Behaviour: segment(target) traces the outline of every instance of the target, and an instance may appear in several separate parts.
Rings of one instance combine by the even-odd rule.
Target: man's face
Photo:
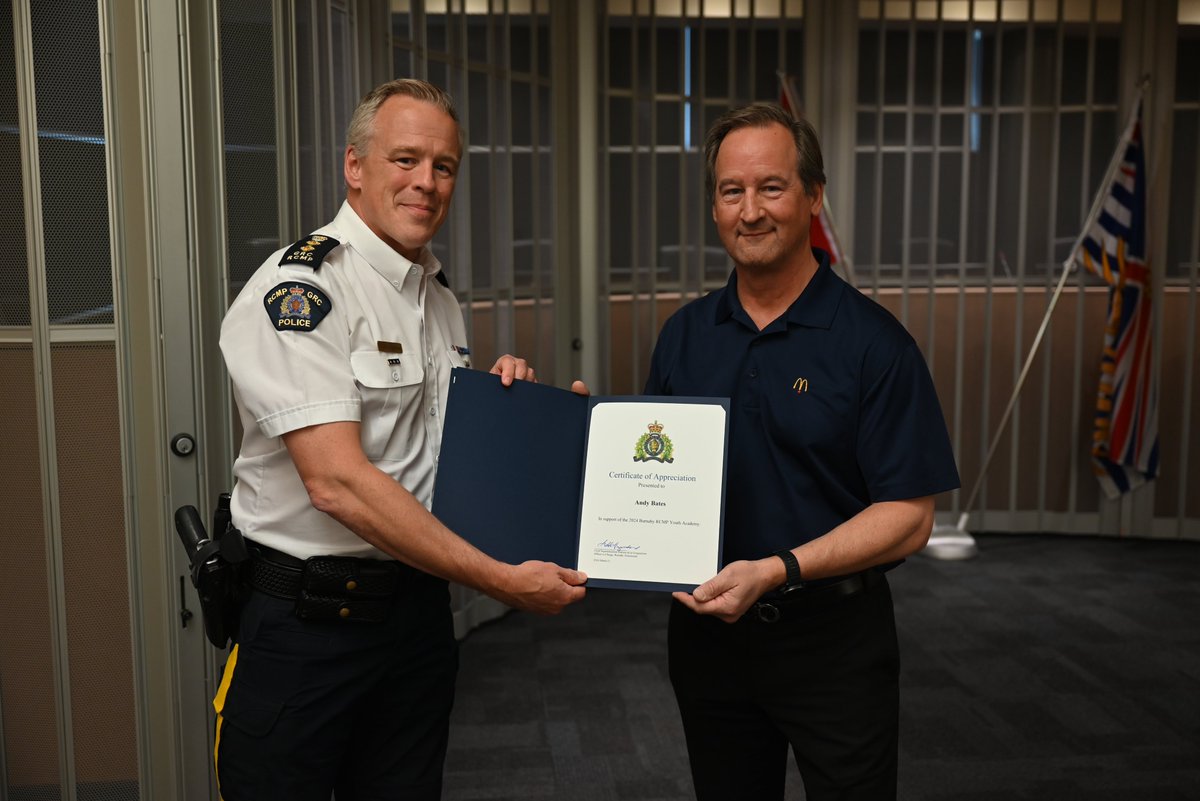
[[[433,104],[400,95],[393,95],[382,103],[375,118],[372,137],[363,155],[347,147],[344,169],[349,202],[369,228],[404,257],[414,261],[444,223],[455,185],[460,157],[457,123]]]
[[[750,269],[769,269],[781,267],[807,252],[811,217],[819,212],[824,190],[817,185],[811,198],[806,194],[799,176],[796,147],[789,132],[781,125],[771,124],[766,127],[746,127],[731,131],[722,142],[715,161],[713,215],[721,241],[737,266]]]

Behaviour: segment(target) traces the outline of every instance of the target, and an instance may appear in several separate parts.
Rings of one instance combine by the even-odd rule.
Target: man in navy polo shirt
[[[706,140],[707,188],[718,233],[735,266],[726,287],[686,306],[667,321],[657,342],[645,393],[732,398],[723,569],[691,594],[676,592],[669,627],[670,673],[682,716],[697,797],[701,799],[783,799],[787,751],[790,743],[810,801],[896,798],[899,658],[891,596],[884,571],[925,546],[933,524],[934,495],[960,485],[942,413],[926,365],[913,339],[887,311],[845,283],[830,269],[828,253],[810,247],[810,222],[821,209],[825,177],[814,129],[775,105],[757,104],[728,113],[715,123]]]

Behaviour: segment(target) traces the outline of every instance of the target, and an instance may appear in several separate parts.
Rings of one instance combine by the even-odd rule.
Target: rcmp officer
[[[775,105],[758,104],[727,113],[714,124],[706,139],[707,183],[716,228],[735,266],[726,287],[685,306],[665,323],[653,355],[646,394],[729,396],[731,404],[723,570],[690,594],[676,592],[669,625],[670,675],[680,709],[698,799],[783,799],[786,755],[790,744],[811,801],[886,799],[896,797],[899,661],[891,597],[884,571],[924,546],[932,528],[935,494],[959,486],[957,471],[931,378],[915,342],[889,313],[842,281],[830,270],[828,253],[810,247],[810,224],[820,211],[825,180],[816,132]]]
[[[476,588],[514,607],[552,614],[584,596],[582,573],[539,561],[513,566],[494,561],[453,534],[429,513],[450,369],[469,365],[463,317],[427,245],[446,218],[462,156],[462,134],[448,95],[423,81],[396,79],[368,93],[351,118],[344,164],[347,198],[333,222],[276,254],[255,273],[228,311],[220,337],[244,431],[232,500],[232,521],[249,543],[251,591],[214,705],[217,712],[216,770],[223,801],[275,798],[350,801],[385,798],[438,799],[457,662],[446,579]],[[534,380],[534,371],[522,360],[504,355],[492,368],[507,386],[515,379]]]

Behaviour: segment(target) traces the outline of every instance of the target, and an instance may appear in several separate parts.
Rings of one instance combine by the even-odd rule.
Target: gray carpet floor
[[[1200,797],[1200,543],[1049,536],[983,535],[977,559],[944,563],[919,555],[890,573],[902,646],[900,796],[903,801],[1012,801],[1017,800],[1170,801]],[[445,801],[488,799],[603,801],[682,801],[693,797],[682,733],[666,673],[665,626],[670,597],[653,593],[593,589],[584,602],[551,619],[513,613],[472,633],[464,642],[446,771]],[[794,764],[788,776],[787,801],[806,797]]]

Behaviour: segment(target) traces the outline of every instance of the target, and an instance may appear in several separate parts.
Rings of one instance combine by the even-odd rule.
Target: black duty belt
[[[251,558],[248,574],[250,586],[266,595],[295,602],[295,615],[306,620],[380,622],[388,617],[396,598],[421,581],[437,580],[399,561],[350,557],[316,556],[303,560],[260,544],[248,542]]]
[[[741,619],[768,624],[776,623],[793,615],[802,614],[831,605],[845,598],[859,593],[879,583],[883,577],[883,572],[872,568],[838,581],[814,587],[807,587],[795,590],[785,595],[765,596],[753,605]]]

